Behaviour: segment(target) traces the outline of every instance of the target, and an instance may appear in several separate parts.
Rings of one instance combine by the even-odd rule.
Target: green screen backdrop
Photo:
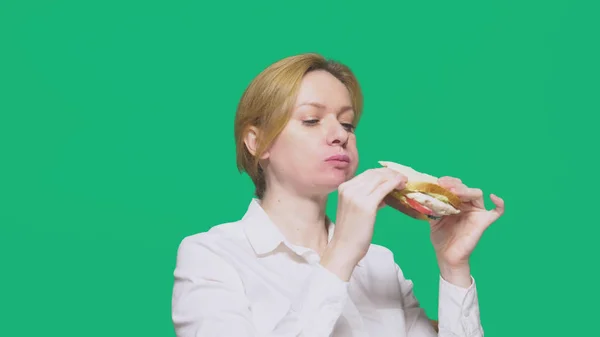
[[[599,5],[593,1],[315,1],[290,2],[270,1],[203,2],[199,1],[3,1],[0,9],[0,336],[87,336],[174,336],[169,312],[177,246],[184,237],[242,217],[254,191],[249,178],[236,172],[233,137],[233,122],[236,105],[245,87],[264,67],[286,56],[313,51],[348,64],[357,74],[365,93],[365,113],[357,132],[361,171],[378,166],[377,160],[398,161],[434,175],[455,175],[471,186],[482,188],[490,207],[489,193],[496,193],[506,200],[506,214],[486,232],[472,258],[472,271],[478,283],[485,336],[589,336],[597,334],[598,208],[590,198],[597,194],[599,86]],[[378,216],[373,242],[390,247],[407,276],[415,281],[417,295],[428,314],[437,319],[438,269],[429,241],[427,225],[385,208]],[[328,207],[335,221],[335,194]]]

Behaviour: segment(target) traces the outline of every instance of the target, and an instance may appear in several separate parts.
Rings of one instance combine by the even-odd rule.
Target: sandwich
[[[448,190],[438,184],[438,178],[424,173],[419,172],[410,167],[396,163],[387,161],[379,161],[380,165],[396,171],[407,177],[406,187],[402,190],[394,190],[383,199],[386,204],[399,211],[416,219],[423,220],[438,220],[447,215],[452,215],[459,214],[461,202],[460,198]]]

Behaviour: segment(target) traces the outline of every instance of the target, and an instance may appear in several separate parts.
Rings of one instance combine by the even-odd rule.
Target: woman
[[[177,337],[322,336],[411,336],[483,336],[475,284],[470,272],[469,257],[484,230],[503,213],[503,200],[492,195],[496,208],[488,211],[484,207],[481,190],[465,187],[458,178],[442,177],[438,183],[451,189],[469,205],[461,214],[431,222],[431,237],[440,270],[438,323],[428,319],[414,295],[411,281],[404,277],[390,250],[371,243],[376,214],[384,204],[383,199],[390,192],[404,187],[407,178],[386,168],[371,169],[354,177],[359,160],[354,131],[362,111],[362,94],[356,78],[348,67],[314,54],[304,54],[283,59],[268,67],[252,81],[240,101],[235,121],[235,136],[239,169],[248,173],[257,188],[243,219],[218,225],[205,232],[183,238],[178,250],[172,306],[172,317]],[[328,194],[339,192],[335,226],[325,215]]]

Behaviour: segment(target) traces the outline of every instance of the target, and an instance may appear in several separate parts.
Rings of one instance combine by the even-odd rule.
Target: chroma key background
[[[365,114],[356,132],[361,156],[360,171],[377,166],[379,160],[397,161],[434,175],[453,175],[484,191],[490,207],[489,193],[496,193],[506,200],[506,215],[487,231],[473,255],[472,270],[478,285],[485,336],[585,336],[597,332],[598,209],[594,206],[597,184],[600,55],[599,3],[581,0],[545,1],[320,1],[284,2],[271,0],[222,2],[186,1],[6,1],[0,2],[0,300],[0,336],[115,336],[174,337],[170,316],[170,299],[177,245],[184,237],[241,217],[254,191],[249,178],[236,172],[232,126],[237,101],[252,78],[275,60],[298,53],[318,52],[351,65],[365,93]],[[414,281],[416,294],[430,317],[437,318],[438,271],[425,224],[384,208],[378,216],[374,242],[391,248],[407,276]],[[327,211],[335,219],[335,194]]]

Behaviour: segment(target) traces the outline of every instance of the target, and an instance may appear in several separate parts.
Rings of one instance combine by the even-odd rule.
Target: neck
[[[326,212],[327,196],[317,197],[312,197],[302,196],[277,186],[270,186],[261,199],[261,206],[284,235],[292,244],[312,249],[320,255],[328,243],[327,221]]]

